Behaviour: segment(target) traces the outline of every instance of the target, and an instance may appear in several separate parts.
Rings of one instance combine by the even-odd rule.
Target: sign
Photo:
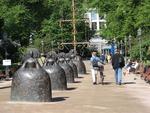
[[[11,60],[9,59],[5,60],[3,60],[3,66],[10,66],[11,64]]]

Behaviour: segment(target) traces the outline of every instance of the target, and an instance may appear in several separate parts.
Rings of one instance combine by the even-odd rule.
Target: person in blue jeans
[[[120,54],[120,50],[118,49],[117,48],[116,52],[112,57],[112,66],[115,72],[115,74],[116,84],[121,85],[122,83],[122,69],[125,65],[124,57]]]

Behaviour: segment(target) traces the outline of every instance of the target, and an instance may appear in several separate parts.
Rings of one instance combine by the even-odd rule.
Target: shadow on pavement
[[[113,82],[103,82],[103,85],[109,85],[113,84]],[[100,82],[99,84],[101,84]]]
[[[79,78],[85,78],[83,77],[76,77]]]
[[[76,81],[73,83],[81,83],[81,81]]]
[[[66,101],[64,100],[67,100],[65,99],[70,97],[55,97],[54,97],[53,99],[52,97],[52,102]]]
[[[122,83],[123,85],[130,84],[136,84],[136,82],[126,82]]]
[[[68,91],[73,90],[78,89],[75,87],[70,87],[72,88],[67,88],[67,90],[70,90]]]

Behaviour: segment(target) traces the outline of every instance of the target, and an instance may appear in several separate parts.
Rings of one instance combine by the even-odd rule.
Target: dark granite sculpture
[[[66,62],[64,58],[59,58],[59,65],[64,69],[67,81],[67,83],[74,83],[74,75],[72,67]]]
[[[70,58],[66,58],[66,62],[72,67],[74,75],[74,78],[78,78],[78,71],[76,66]]]
[[[49,58],[45,64],[45,66],[43,67],[47,72],[49,75],[51,79],[51,82],[52,90],[66,90],[67,88],[67,82],[65,72],[54,60],[55,59]]]
[[[81,57],[77,55],[78,56],[71,55],[73,62],[76,66],[78,71],[78,74],[86,74],[86,68],[84,62],[83,62]]]
[[[30,58],[26,61],[25,61],[21,68],[15,73],[12,81],[11,94],[11,100],[14,101],[22,101],[39,102],[48,102],[52,100],[51,85],[50,78],[47,72],[42,68],[40,66],[36,60],[32,58]]]

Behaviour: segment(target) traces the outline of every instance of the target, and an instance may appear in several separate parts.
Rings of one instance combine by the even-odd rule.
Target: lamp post
[[[120,43],[121,47],[121,54],[123,54],[123,43],[122,39]]]
[[[125,65],[126,63],[126,56],[127,56],[126,52],[127,54],[126,49],[127,51],[126,47],[127,39],[125,36],[124,40],[125,44],[124,48],[125,46],[125,52],[124,50],[125,56]]]
[[[142,61],[142,57],[141,46],[141,32],[142,32],[140,27],[137,31],[137,36],[139,40],[139,44],[140,48],[139,47],[140,52],[139,50],[140,54],[140,61]]]
[[[9,55],[7,50],[8,50],[9,43],[7,38],[7,36],[8,38],[7,33],[4,32],[3,37],[2,43],[4,51],[4,55],[3,66],[5,66],[5,70],[6,80],[9,80],[9,67],[11,64],[11,59],[8,59],[8,55]]]
[[[131,40],[132,36],[130,35],[128,36],[129,44],[129,50],[131,50]],[[130,53],[130,59],[131,57],[131,51]]]

